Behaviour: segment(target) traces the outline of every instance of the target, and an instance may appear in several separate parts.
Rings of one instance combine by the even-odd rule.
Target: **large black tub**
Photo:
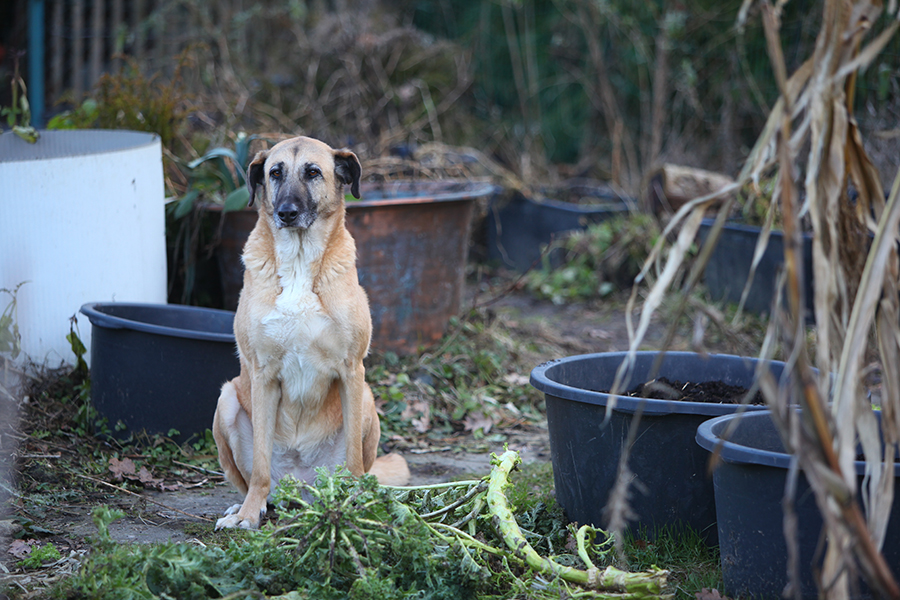
[[[661,400],[619,396],[608,422],[604,424],[610,395],[602,391],[612,388],[616,373],[626,354],[618,352],[574,356],[543,364],[532,370],[531,384],[545,393],[556,496],[570,520],[605,527],[604,508],[616,480],[618,464],[636,410],[642,406],[643,413],[628,465],[643,489],[631,488],[631,505],[638,518],[632,526],[643,530],[652,537],[659,528],[687,525],[699,532],[711,545],[717,543],[716,518],[712,480],[707,474],[708,455],[694,440],[697,427],[708,418],[736,412],[741,405]],[[703,355],[687,352],[666,353],[658,376],[678,381],[695,383],[717,381],[746,388],[751,387],[758,360],[727,355]],[[628,390],[648,381],[657,352],[638,352],[632,376],[624,389]],[[784,363],[770,363],[771,371],[779,375]],[[747,410],[761,410],[763,406],[747,406]]]
[[[696,440],[705,449],[718,452],[721,460],[714,474],[714,481],[721,562],[725,591],[731,597],[780,598],[787,582],[787,548],[783,527],[783,499],[791,456],[786,453],[777,429],[767,412],[742,415],[737,423],[733,423],[734,415],[720,417],[703,423],[697,430]],[[821,557],[817,551],[823,521],[813,493],[802,471],[798,479],[793,508],[797,518],[801,597],[805,600],[814,600],[820,596],[812,572],[821,565]],[[893,573],[900,569],[900,503],[895,495],[882,552]],[[854,464],[860,486],[865,475],[865,462],[858,461]],[[900,477],[900,464],[894,464],[894,478]],[[725,432],[731,425],[737,425],[725,439]]]
[[[704,272],[704,281],[712,298],[738,304],[749,276],[756,246],[762,228],[730,222],[724,226],[715,250],[710,257]],[[770,313],[774,304],[778,273],[784,268],[784,248],[783,233],[779,230],[771,230],[766,247],[758,265],[744,306],[745,310],[756,313]],[[809,320],[813,319],[813,302],[812,235],[804,234],[802,256],[804,280],[804,294]],[[700,226],[699,239],[705,241],[713,226],[714,219],[704,219]]]
[[[91,399],[100,416],[107,418],[113,434],[121,438],[140,431],[168,435],[172,429],[180,432],[174,439],[182,441],[211,427],[220,387],[227,380],[238,375],[240,370],[233,331],[234,312],[177,305],[114,303],[89,303],[80,308],[92,323],[91,360]]]

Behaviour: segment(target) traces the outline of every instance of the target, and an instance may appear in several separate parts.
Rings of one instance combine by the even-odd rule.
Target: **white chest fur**
[[[314,293],[308,254],[303,252],[302,242],[298,242],[286,258],[279,261],[278,274],[281,290],[272,309],[261,321],[263,335],[267,338],[271,347],[280,349],[279,378],[282,384],[283,400],[307,404],[319,402],[324,398],[331,383],[338,373],[340,352],[335,352],[335,345],[341,346],[341,330],[324,308],[318,295]]]

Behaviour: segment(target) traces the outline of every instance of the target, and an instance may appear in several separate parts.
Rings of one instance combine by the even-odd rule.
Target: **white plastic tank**
[[[11,133],[0,134],[0,288],[13,289],[21,283],[17,296],[17,317],[23,354],[19,360],[52,367],[75,362],[68,340],[69,321],[84,303],[102,301],[166,303],[167,269],[165,234],[165,196],[160,138],[154,134],[126,131],[75,130],[71,131],[42,131],[36,144],[27,143]],[[79,334],[89,351],[91,327],[86,318],[79,316]],[[7,306],[11,296],[0,292],[0,314]]]

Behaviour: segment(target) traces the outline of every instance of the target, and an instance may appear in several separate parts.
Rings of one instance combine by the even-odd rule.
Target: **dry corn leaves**
[[[804,383],[806,416],[817,423],[817,434],[801,436],[789,422],[795,416],[788,406],[800,400],[794,389],[763,378],[762,384],[787,444],[797,455],[821,505],[831,507],[826,519],[829,541],[822,581],[834,582],[850,560],[856,559],[870,584],[882,595],[900,597],[900,590],[868,536],[878,540],[884,537],[887,512],[893,498],[891,449],[884,462],[878,447],[879,431],[866,394],[859,383],[869,341],[876,331],[882,364],[896,364],[900,353],[896,233],[900,219],[900,173],[886,204],[879,176],[867,155],[853,115],[854,75],[880,53],[898,30],[897,2],[888,3],[888,21],[882,28],[876,23],[884,10],[882,2],[826,0],[814,54],[792,74],[788,73],[779,38],[782,4],[745,0],[737,24],[742,28],[752,5],[759,4],[773,69],[781,93],[758,140],[737,180],[738,187],[775,175],[777,181],[771,203],[780,205],[784,217],[785,247],[790,310],[780,310],[764,343],[763,355],[780,337],[787,347],[785,354],[798,361],[793,370]],[[641,290],[643,308],[636,310],[639,286],[634,286],[626,315],[631,344],[630,357],[643,342],[649,321],[664,296],[680,281],[679,275],[705,209],[728,188],[687,202],[671,219],[637,280],[648,280],[649,290]],[[803,329],[806,317],[799,296],[798,223],[807,215],[814,229],[813,260],[817,330],[816,362],[820,380],[809,372]],[[687,293],[697,280],[719,236],[730,206],[724,205],[682,288]],[[895,444],[900,436],[900,407],[887,401],[882,407],[883,439]],[[869,466],[867,485],[857,491],[853,464],[857,441],[861,439]],[[856,504],[837,511],[834,497],[853,497],[859,490],[869,509],[867,532]],[[900,398],[900,376],[885,377],[883,398]],[[850,233],[868,243],[868,232],[874,233],[868,255],[852,256],[855,245]],[[827,593],[832,598],[846,598],[846,579]],[[764,248],[772,222],[770,217],[758,243],[756,255]],[[849,210],[848,183],[856,189],[855,214]],[[625,360],[614,387],[626,375],[632,361]],[[805,196],[798,194],[797,184],[804,186]],[[850,220],[856,221],[855,229],[844,226]],[[869,41],[863,39],[872,31],[878,31]],[[632,314],[640,315],[637,325],[632,322]],[[834,399],[827,407],[824,398]]]

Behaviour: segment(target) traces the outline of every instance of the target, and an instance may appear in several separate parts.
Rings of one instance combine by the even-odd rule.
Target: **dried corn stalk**
[[[898,227],[900,223],[900,173],[886,202],[879,175],[866,154],[853,114],[853,93],[856,73],[872,61],[897,31],[895,2],[887,10],[889,23],[869,41],[864,41],[883,13],[881,1],[824,0],[822,25],[813,55],[789,77],[778,38],[782,2],[760,2],[770,57],[781,95],[735,184],[755,186],[765,177],[776,176],[776,189],[771,202],[779,204],[784,221],[787,306],[774,312],[763,353],[766,359],[776,338],[782,342],[791,375],[781,382],[763,378],[761,384],[787,448],[798,457],[825,519],[828,542],[819,584],[826,598],[848,598],[850,576],[859,571],[880,597],[900,598],[900,588],[879,552],[893,498],[893,462],[900,431],[900,308],[898,304]],[[637,329],[631,322],[639,287],[635,285],[628,311],[632,356],[642,342],[650,317],[678,277],[688,247],[693,243],[704,209],[731,189],[691,201],[676,213],[637,281],[656,275],[644,300]],[[817,339],[813,362],[807,344],[799,220],[805,216],[812,223]],[[881,428],[863,386],[865,357],[872,335],[877,341],[877,352],[883,368]],[[692,289],[713,247],[730,206],[726,198],[716,224],[684,284],[684,292]],[[866,459],[866,483],[859,490],[854,464],[859,441]],[[617,383],[628,379],[630,362],[621,367]],[[739,19],[745,19],[754,0],[745,0]],[[764,248],[771,219],[757,247]],[[857,195],[852,202],[847,192],[851,184]],[[666,247],[666,239],[678,232],[674,242]]]

